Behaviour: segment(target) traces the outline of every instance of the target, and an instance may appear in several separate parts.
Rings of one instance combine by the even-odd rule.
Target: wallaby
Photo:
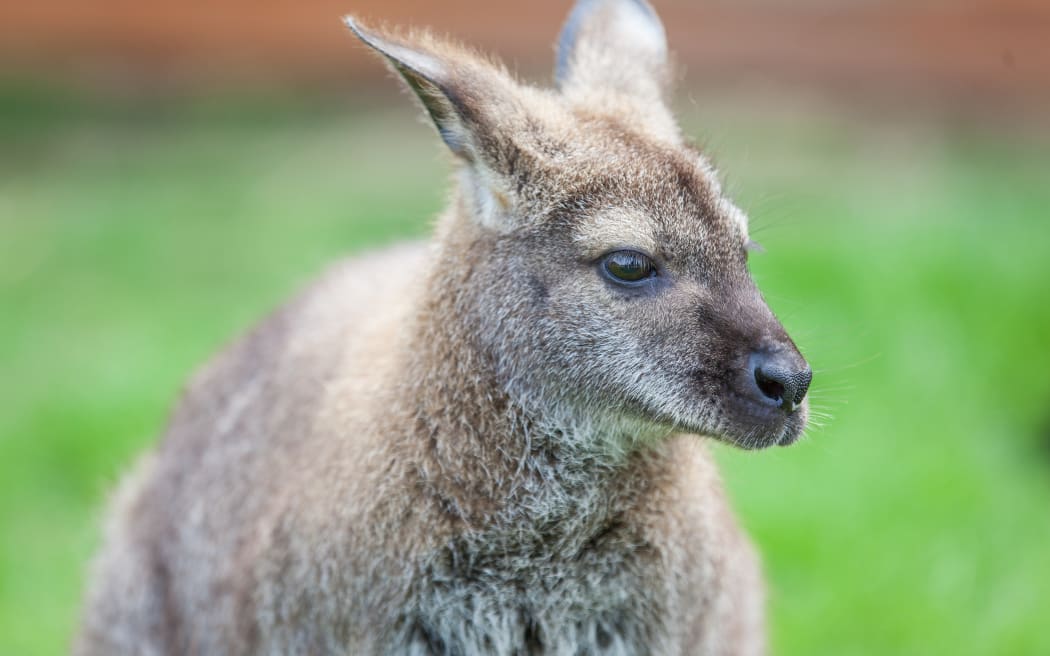
[[[74,649],[78,655],[298,654],[757,654],[763,650],[763,595],[758,560],[728,507],[703,435],[750,449],[792,443],[805,429],[810,369],[758,292],[747,270],[748,230],[746,216],[724,196],[711,163],[681,135],[666,102],[669,75],[664,29],[645,0],[579,0],[559,37],[555,90],[534,89],[471,51],[425,34],[399,34],[345,19],[354,34],[385,58],[418,97],[457,162],[456,189],[429,245],[409,245],[343,262],[195,375],[162,440],[118,492]]]

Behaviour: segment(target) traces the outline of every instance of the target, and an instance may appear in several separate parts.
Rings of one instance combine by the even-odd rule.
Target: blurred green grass
[[[858,121],[811,107],[774,113],[727,104],[684,110],[690,133],[705,135],[768,253],[752,259],[756,278],[817,370],[813,399],[822,422],[799,447],[753,454],[718,449],[738,511],[765,556],[770,584],[773,650],[782,654],[1050,654],[1050,480],[1050,187],[1048,143],[958,129]],[[407,108],[341,107],[285,98],[127,107],[88,103],[81,98],[0,90],[0,459],[0,654],[52,654],[64,651],[74,626],[86,562],[96,543],[104,494],[139,451],[153,441],[177,392],[194,367],[336,257],[401,238],[423,235],[442,201],[447,170],[438,142]]]

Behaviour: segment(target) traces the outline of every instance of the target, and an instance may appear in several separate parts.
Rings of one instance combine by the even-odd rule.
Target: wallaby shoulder
[[[157,446],[125,480],[111,505],[106,550],[93,571],[102,587],[92,592],[100,601],[90,604],[81,638],[85,652],[94,624],[99,636],[116,639],[112,626],[129,628],[128,618],[137,615],[138,640],[145,640],[146,624],[159,645],[194,646],[195,653],[227,653],[236,644],[247,650],[257,605],[253,586],[275,562],[259,555],[278,546],[287,554],[297,544],[275,545],[282,537],[281,519],[300,512],[297,527],[309,526],[311,515],[328,513],[339,504],[335,495],[352,493],[346,486],[369,486],[368,453],[375,453],[375,417],[388,411],[382,403],[370,403],[384,388],[385,375],[396,367],[393,357],[415,306],[416,290],[428,256],[425,245],[404,245],[342,261],[202,367],[188,383]],[[296,542],[308,547],[308,535],[299,535]],[[112,653],[126,653],[126,646],[112,646]],[[122,571],[135,574],[133,582]]]

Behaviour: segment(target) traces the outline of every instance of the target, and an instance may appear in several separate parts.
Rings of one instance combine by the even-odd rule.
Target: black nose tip
[[[779,354],[756,353],[752,357],[752,364],[755,382],[762,396],[787,412],[794,412],[804,399],[812,379],[812,372],[804,362],[799,363],[795,361],[801,359]]]

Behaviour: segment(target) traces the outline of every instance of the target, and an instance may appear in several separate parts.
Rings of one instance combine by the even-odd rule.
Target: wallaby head
[[[345,20],[354,33],[384,57],[414,91],[458,162],[457,195],[438,228],[439,252],[428,290],[443,300],[431,309],[484,355],[510,401],[564,433],[567,441],[602,434],[601,448],[627,450],[629,439],[654,439],[674,431],[710,435],[749,449],[794,442],[805,428],[810,369],[759,293],[748,271],[749,236],[746,216],[725,196],[708,159],[682,137],[667,104],[669,67],[663,26],[645,0],[579,0],[565,25],[558,46],[555,90],[544,90],[520,83],[499,66],[467,50],[425,34],[401,35],[367,27],[352,17]]]

